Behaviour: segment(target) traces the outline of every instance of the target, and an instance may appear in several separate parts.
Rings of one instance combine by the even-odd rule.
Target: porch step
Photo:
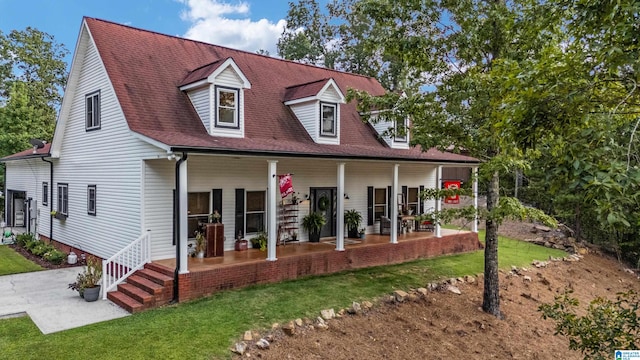
[[[173,277],[153,270],[148,268],[143,268],[145,269],[137,270],[135,274],[152,281],[155,283],[160,285],[164,287],[171,286],[173,282]]]
[[[174,269],[167,267],[166,266],[151,262],[152,263],[146,263],[144,267],[146,268],[171,277],[173,278],[174,274]]]
[[[140,302],[119,291],[114,291],[107,294],[107,298],[130,313],[136,313],[141,311],[145,309],[145,305]]]
[[[163,286],[145,277],[140,276],[138,271],[126,279],[127,283],[139,288],[150,294],[155,295],[161,295],[164,290]]]
[[[132,284],[124,283],[118,285],[118,292],[120,292],[143,304],[145,308],[152,306],[155,302],[154,296],[150,293]]]

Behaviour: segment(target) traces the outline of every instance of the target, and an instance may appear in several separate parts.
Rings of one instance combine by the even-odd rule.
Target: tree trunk
[[[498,223],[489,216],[486,221],[486,228],[484,260],[485,260],[483,304],[482,307],[483,311],[502,319],[502,315],[500,311],[499,285],[498,266]],[[499,174],[497,171],[493,173],[487,192],[487,209],[489,213],[498,205],[499,185]]]

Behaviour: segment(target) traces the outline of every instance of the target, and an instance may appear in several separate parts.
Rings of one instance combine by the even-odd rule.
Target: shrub
[[[30,239],[26,240],[24,247],[31,252],[33,252],[32,250],[37,246],[42,243],[41,241],[34,239]]]
[[[51,250],[51,246],[46,244],[42,242],[38,242],[30,251],[34,255],[42,257],[44,254]]]
[[[65,253],[59,250],[54,248],[54,249],[47,252],[43,255],[43,259],[52,263],[53,264],[57,265],[62,264],[66,257]]]
[[[20,247],[25,247],[26,243],[30,241],[35,241],[35,237],[33,234],[29,233],[21,233],[23,234],[18,234],[16,237],[16,241],[17,245],[22,246]]]

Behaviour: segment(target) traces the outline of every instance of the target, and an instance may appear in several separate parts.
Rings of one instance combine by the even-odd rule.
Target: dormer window
[[[394,140],[397,142],[407,142],[407,122],[406,118],[401,118],[403,119],[395,119]]]
[[[337,112],[337,108],[336,104],[321,103],[321,111],[320,132],[321,136],[327,136],[336,137],[336,126]]]
[[[220,87],[216,87],[216,127],[222,127],[237,128],[239,127],[238,104],[238,89]]]

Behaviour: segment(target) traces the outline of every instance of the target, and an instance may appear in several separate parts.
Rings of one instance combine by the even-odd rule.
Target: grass
[[[420,286],[438,279],[483,272],[483,252],[479,251],[388,266],[384,266],[345,272],[331,275],[310,277],[269,285],[263,285],[237,290],[224,291],[207,298],[166,308],[152,310],[124,318],[43,336],[29,318],[6,319],[0,321],[0,353],[7,358],[34,359],[46,358],[82,359],[89,357],[96,359],[126,358],[131,359],[161,358],[166,359],[201,359],[229,357],[228,348],[245,330],[268,327],[275,322],[282,322],[301,317],[316,317],[320,309],[348,307],[353,300],[371,299],[394,290]],[[535,259],[543,260],[551,256],[564,256],[563,252],[500,237],[500,267],[508,267],[512,265],[525,266]]]
[[[11,248],[7,246],[0,246],[0,276],[4,275],[28,272],[43,270],[42,267],[26,259]]]

